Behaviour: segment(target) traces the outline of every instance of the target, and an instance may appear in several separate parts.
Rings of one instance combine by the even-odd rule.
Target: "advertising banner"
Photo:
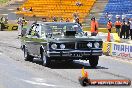
[[[123,58],[132,59],[132,44],[118,43],[113,43],[111,46],[111,56],[120,57],[118,58]]]

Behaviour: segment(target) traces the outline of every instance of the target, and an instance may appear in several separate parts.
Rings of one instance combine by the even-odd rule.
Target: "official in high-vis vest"
[[[107,28],[110,33],[111,33],[112,25],[112,23],[110,19],[107,23]]]
[[[120,31],[122,22],[121,24],[120,19],[116,19],[118,20],[115,22],[116,34],[117,32],[118,36],[120,36]]]
[[[98,23],[95,19],[95,17],[92,17],[91,22],[91,36],[96,36],[98,33]]]

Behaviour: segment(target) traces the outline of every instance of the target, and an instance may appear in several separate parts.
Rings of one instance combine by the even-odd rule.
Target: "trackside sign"
[[[116,57],[125,58],[131,59],[130,58],[132,59],[132,44],[130,45],[131,44],[118,43],[112,43],[111,48],[111,55]]]

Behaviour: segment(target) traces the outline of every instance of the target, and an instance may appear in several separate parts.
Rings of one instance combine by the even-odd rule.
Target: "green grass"
[[[11,0],[0,0],[0,4],[6,3],[7,2]]]
[[[98,31],[101,32],[108,33],[108,30],[105,28],[99,28]],[[90,27],[85,27],[87,28],[83,28],[83,31],[90,31]],[[115,33],[116,32],[114,28],[112,29],[112,33]]]

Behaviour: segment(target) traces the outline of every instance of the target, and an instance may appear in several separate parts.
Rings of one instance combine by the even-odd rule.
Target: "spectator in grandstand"
[[[130,20],[128,19],[126,27],[126,39],[130,39],[129,38],[130,32],[129,34],[130,30]]]
[[[107,28],[110,33],[111,33],[112,25],[112,23],[110,19],[107,23]]]
[[[30,7],[29,11],[33,11],[32,7]]]
[[[46,18],[42,18],[42,22],[47,22],[47,19]]]
[[[116,32],[118,35],[119,36],[120,36],[120,32],[121,24],[120,19],[119,17],[115,23]]]
[[[26,11],[28,10],[24,7],[23,6],[22,11]]]
[[[20,11],[20,8],[18,6],[17,11]]]
[[[78,14],[76,13],[74,13],[73,16],[74,19],[73,22],[76,22],[76,19],[79,18]]]
[[[83,4],[82,3],[78,1],[77,3],[76,1],[76,6],[82,6]]]
[[[54,16],[52,19],[53,22],[57,22],[57,18]]]
[[[121,27],[120,37],[121,39],[123,35],[125,40],[126,36],[126,30],[127,26],[125,20],[124,20]]]
[[[114,15],[110,14],[108,16],[108,20],[111,20],[113,16]]]
[[[98,33],[98,23],[95,18],[96,17],[92,17],[91,20],[91,36],[96,36]]]
[[[131,41],[132,39],[132,18],[130,21],[130,31]]]
[[[116,19],[120,19],[120,15],[116,15]]]
[[[124,13],[122,16],[122,20],[125,20],[126,16]]]
[[[78,23],[82,28],[82,25],[79,20],[79,18],[76,18],[75,23]]]
[[[105,14],[105,18],[108,18],[109,13],[107,11]]]
[[[63,22],[63,18],[62,19],[61,17],[60,22]]]
[[[111,20],[113,16],[113,15],[107,12],[106,11],[105,17],[106,19]]]
[[[66,22],[70,22],[71,21],[67,18],[66,17]]]

